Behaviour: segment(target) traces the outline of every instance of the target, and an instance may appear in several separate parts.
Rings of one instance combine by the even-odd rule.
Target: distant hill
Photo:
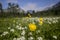
[[[60,10],[60,2],[57,3],[47,10]]]
[[[51,7],[47,8],[47,10],[39,11],[36,13],[37,14],[37,16],[39,15],[39,16],[60,16],[60,2],[57,3]],[[38,13],[38,14],[37,14]]]
[[[60,8],[60,2],[59,2],[52,7],[54,8]]]

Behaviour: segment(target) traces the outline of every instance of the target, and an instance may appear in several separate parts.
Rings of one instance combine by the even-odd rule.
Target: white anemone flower
[[[29,38],[27,39],[29,40],[33,40],[35,38],[31,37]]]
[[[56,23],[55,19],[53,22],[54,23]]]
[[[48,21],[49,24],[52,24],[50,23],[52,22]]]
[[[13,40],[17,40],[17,38],[13,38]]]
[[[29,35],[32,35],[32,32],[29,32]]]
[[[14,32],[14,29],[10,29],[11,32]]]
[[[8,27],[8,29],[11,29],[11,27]]]
[[[9,33],[6,31],[5,32],[4,31],[2,35],[5,35]]]
[[[21,35],[25,35],[25,30],[23,30],[21,34]]]
[[[41,37],[36,38],[39,40],[43,40],[43,38]]]
[[[27,26],[25,26],[25,29],[27,29]]]
[[[57,39],[57,36],[53,36],[53,38]]]
[[[39,33],[40,33],[40,30],[36,31]]]
[[[22,27],[22,30],[26,29]]]
[[[25,37],[23,36],[19,38],[16,39],[19,40],[25,40]]]
[[[21,26],[21,24],[18,25]]]
[[[15,20],[12,21],[15,23]]]
[[[19,25],[17,25],[16,28],[19,28]]]

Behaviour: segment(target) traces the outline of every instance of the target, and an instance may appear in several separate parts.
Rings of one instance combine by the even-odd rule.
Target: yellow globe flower
[[[30,17],[26,17],[24,18],[28,18]]]
[[[38,22],[40,23],[41,26],[43,23],[43,21]]]
[[[28,16],[30,15],[29,13]]]
[[[43,21],[43,18],[39,18],[40,21]]]
[[[31,24],[30,22],[29,27],[30,31],[35,31],[36,29],[36,25],[35,24]]]
[[[31,16],[32,15],[28,16],[31,17]]]
[[[32,17],[30,16],[32,15],[28,14],[29,17]]]
[[[39,22],[41,26],[43,23],[43,18],[39,18]]]

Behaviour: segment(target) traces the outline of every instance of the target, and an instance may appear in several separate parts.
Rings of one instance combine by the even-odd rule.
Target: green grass
[[[38,37],[42,37],[40,38],[42,40],[43,39],[43,40],[60,40],[60,19],[55,19],[53,20],[53,18],[52,18],[52,21],[50,21],[51,22],[51,24],[48,23],[49,20],[48,19],[44,20],[44,22],[42,26],[41,25],[39,25],[39,22],[37,17],[33,19],[33,18],[0,18],[0,40],[13,40],[14,38],[18,39],[21,38],[22,36],[25,37],[25,40],[29,40],[29,37],[31,39],[30,37],[33,37],[33,40],[38,40]],[[29,29],[28,25],[29,23],[35,23],[37,27],[36,31],[31,32]],[[9,32],[7,34],[3,35],[4,32]],[[58,22],[55,23],[53,21],[56,21],[57,20]],[[52,36],[56,36],[56,38]],[[26,31],[23,33],[23,31]],[[24,34],[24,33],[26,33]],[[23,38],[22,39],[23,40]],[[19,29],[20,28],[20,29]],[[13,30],[12,29],[13,29]],[[12,30],[12,31],[11,31]]]

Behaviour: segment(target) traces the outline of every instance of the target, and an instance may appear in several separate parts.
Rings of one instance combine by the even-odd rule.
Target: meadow
[[[60,17],[25,17],[19,18],[15,17],[17,18],[0,18],[0,40],[60,40]]]

